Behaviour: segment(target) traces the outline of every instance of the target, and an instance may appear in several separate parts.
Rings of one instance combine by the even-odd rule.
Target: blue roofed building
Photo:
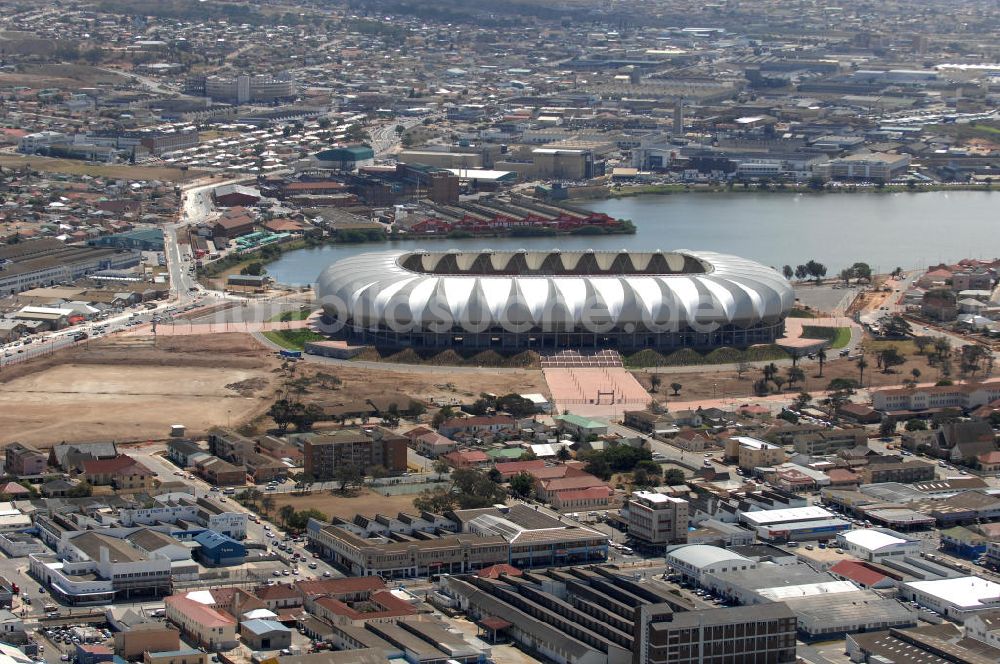
[[[209,566],[225,566],[242,564],[245,560],[246,554],[246,547],[241,543],[227,536],[212,530],[206,530],[193,539],[199,544],[198,556],[202,564]]]

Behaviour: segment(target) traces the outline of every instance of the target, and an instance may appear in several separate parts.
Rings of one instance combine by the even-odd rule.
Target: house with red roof
[[[611,490],[607,484],[595,476],[585,473],[577,475],[560,477],[551,479],[536,479],[535,488],[536,496],[542,500],[548,502],[554,506],[564,500],[558,495],[567,492],[575,492],[597,487],[602,487]],[[580,494],[567,493],[567,500],[575,500],[579,499]],[[605,506],[610,498],[610,492],[604,499]],[[570,496],[578,496],[578,498],[570,498]]]
[[[554,492],[550,501],[553,508],[557,510],[589,510],[606,509],[610,506],[614,491],[609,485],[600,485],[581,489],[573,489]]]
[[[90,459],[82,462],[82,477],[89,483],[96,486],[103,485],[109,485],[121,490],[147,490],[153,488],[154,473],[145,466],[128,455],[120,455],[110,459]]]
[[[535,472],[545,468],[546,466],[545,462],[540,459],[531,459],[533,460],[505,462],[498,463],[494,466],[500,473],[503,480],[508,480],[512,477],[522,472],[527,472],[536,478]]]
[[[456,450],[456,451],[443,455],[443,459],[447,461],[453,468],[458,469],[484,467],[488,465],[490,461],[489,456],[481,450]]]

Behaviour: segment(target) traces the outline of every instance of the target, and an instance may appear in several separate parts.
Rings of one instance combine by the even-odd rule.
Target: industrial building
[[[133,267],[140,263],[140,252],[75,245],[68,245],[55,238],[42,238],[0,247],[0,293],[13,294],[38,286],[52,286],[58,283],[69,282],[102,270],[115,270]]]
[[[795,298],[789,283],[773,269],[746,259],[709,252],[550,252],[485,250],[478,252],[385,252],[364,254],[344,259],[327,268],[318,278],[317,293],[326,314],[350,338],[381,346],[517,349],[530,348],[661,348],[737,346],[771,342],[783,334],[784,320]]]
[[[467,574],[442,577],[435,600],[461,610],[491,632],[505,636],[521,646],[559,664],[609,664],[629,662],[636,664],[691,664],[718,661],[751,661],[766,664],[781,664],[795,662],[795,616],[780,603],[753,608],[699,608],[673,593],[670,586],[655,580],[640,580],[599,565],[503,575],[496,579]]]
[[[1000,608],[1000,584],[984,578],[972,576],[908,582],[901,585],[899,591],[901,597],[913,601],[940,614],[944,617],[958,623],[962,623],[969,617],[978,612]]]
[[[741,512],[739,516],[740,522],[755,531],[761,540],[784,540],[791,541],[832,539],[840,532],[850,527],[850,522],[840,518],[830,511],[818,506],[808,506],[782,509]]]

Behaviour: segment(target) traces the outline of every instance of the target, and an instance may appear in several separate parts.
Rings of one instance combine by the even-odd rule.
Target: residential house
[[[120,455],[111,459],[86,460],[82,462],[82,474],[85,480],[94,486],[109,485],[118,490],[136,490],[147,491],[152,488],[155,474],[145,466],[128,455]]]

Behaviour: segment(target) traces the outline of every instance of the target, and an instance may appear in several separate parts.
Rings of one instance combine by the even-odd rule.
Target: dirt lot
[[[355,496],[332,495],[328,492],[317,492],[303,496],[293,496],[289,494],[275,494],[275,511],[287,504],[294,506],[298,510],[313,508],[319,510],[329,517],[336,516],[350,519],[357,514],[372,516],[379,513],[393,516],[402,511],[413,512],[413,500],[417,494],[407,495],[385,496],[366,490]]]
[[[11,168],[20,168],[27,166],[38,171],[121,179],[136,181],[141,180],[156,180],[179,183],[197,179],[206,175],[205,171],[193,170],[183,171],[177,168],[98,164],[92,162],[31,156],[4,154],[0,156],[0,167]]]
[[[672,401],[692,401],[701,399],[753,397],[753,382],[761,378],[761,369],[766,363],[756,361],[740,381],[734,371],[716,369],[711,366],[692,368],[691,372],[661,374],[662,381],[657,394],[650,396],[668,404]],[[911,370],[916,367],[921,372],[920,381],[925,382],[939,380],[939,371],[927,364],[926,357],[903,351],[907,360],[905,364],[893,368],[893,373],[884,374],[877,368],[873,348],[865,355],[869,365],[864,372],[864,386],[901,386],[903,380],[911,378]],[[823,375],[819,377],[817,362],[800,362],[799,366],[804,370],[806,377],[805,384],[798,383],[792,388],[784,387],[784,392],[793,395],[805,390],[812,392],[824,390],[833,378],[851,378],[858,380],[859,372],[855,362],[837,357],[835,351],[831,351],[832,358],[825,363]],[[650,385],[648,372],[639,370],[633,372],[641,384],[648,389]],[[682,385],[679,395],[675,397],[669,386],[675,382]],[[783,377],[787,374],[787,367],[782,367],[780,372]]]
[[[339,392],[345,400],[372,398],[394,393],[402,393],[424,400],[439,400],[443,403],[453,399],[461,400],[487,392],[502,395],[512,393],[549,393],[541,370],[498,371],[485,368],[473,371],[451,370],[446,367],[410,367],[408,371],[395,371],[390,368],[378,369],[344,366],[325,367],[313,364],[300,364],[302,375],[314,375],[318,372],[332,374],[344,381],[339,390],[322,396],[327,399]]]
[[[6,369],[0,377],[0,444],[16,440],[45,447],[64,440],[81,441],[115,440],[119,442],[166,438],[171,424],[183,423],[193,435],[217,425],[236,424],[258,415],[268,407],[274,391],[276,360],[262,352],[259,346],[247,335],[232,334],[207,337],[174,337],[157,340],[155,348],[148,339],[113,339],[97,341]]]

